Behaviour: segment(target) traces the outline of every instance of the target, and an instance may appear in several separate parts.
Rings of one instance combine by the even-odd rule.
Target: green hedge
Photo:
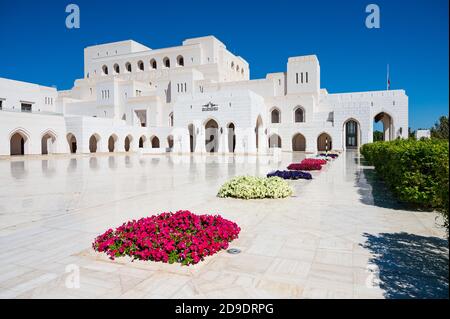
[[[362,145],[361,152],[370,165],[374,165],[377,173],[386,183],[393,193],[400,201],[414,205],[421,208],[430,209],[435,209],[443,213],[446,221],[446,226],[448,231],[448,208],[449,182],[448,178],[449,170],[449,145],[447,140],[429,139],[416,140],[412,139],[406,140],[398,140],[387,142],[378,142]]]
[[[284,198],[292,195],[293,191],[292,189],[286,181],[278,177],[273,177],[267,178],[247,176],[240,176],[234,178],[223,184],[218,193],[218,196],[224,198],[229,197],[245,199],[280,198]]]

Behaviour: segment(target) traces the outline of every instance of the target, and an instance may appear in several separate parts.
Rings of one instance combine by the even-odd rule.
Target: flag
[[[389,64],[387,66],[387,90],[390,90],[390,86],[391,84],[390,79]]]

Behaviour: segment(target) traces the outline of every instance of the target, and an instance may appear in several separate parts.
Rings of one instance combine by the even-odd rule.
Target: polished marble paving
[[[263,176],[270,170],[281,169],[291,162],[300,160],[304,154],[283,153],[281,157],[259,156],[118,155],[36,156],[0,159],[0,298],[411,298],[448,297],[448,244],[436,213],[407,210],[389,196],[383,185],[374,178],[372,168],[364,165],[357,153],[348,152],[328,165],[323,171],[313,173],[314,179],[289,182],[296,189],[292,198],[276,200],[241,200],[216,198],[216,193],[221,184],[231,177],[243,174]],[[238,223],[242,229],[240,237],[230,245],[243,250],[238,256],[221,252],[192,267],[148,262],[132,262],[124,258],[113,261],[92,251],[91,244],[96,235],[127,220],[178,209],[187,209],[197,213],[218,213]]]

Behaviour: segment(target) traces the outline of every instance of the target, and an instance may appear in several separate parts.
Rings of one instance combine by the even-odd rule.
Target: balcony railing
[[[26,110],[25,108],[24,110],[18,109],[10,109],[0,108],[0,112],[20,113],[35,114],[45,115],[64,116],[64,114],[55,112],[41,111]]]

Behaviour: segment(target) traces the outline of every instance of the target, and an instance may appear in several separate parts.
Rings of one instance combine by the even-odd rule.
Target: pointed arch
[[[170,68],[171,64],[170,66],[170,59],[168,57],[164,57],[163,60],[163,66],[166,68]]]
[[[386,141],[390,141],[395,139],[394,124],[393,118],[392,115],[387,112],[383,111],[381,111],[376,114],[373,118],[375,123],[381,122],[383,126],[383,140]]]
[[[156,70],[157,68],[157,63],[155,59],[154,58],[150,60],[150,65],[151,69]]]
[[[205,123],[205,143],[206,151],[209,152],[218,152],[219,146],[219,126],[218,122],[214,119],[210,118]]]
[[[271,110],[270,114],[271,118],[271,122],[272,124],[276,124],[281,122],[281,112],[279,108],[277,107],[273,107]]]
[[[55,153],[56,151],[56,142],[57,138],[56,133],[49,129],[48,129],[41,134],[41,153],[42,155]]]
[[[269,148],[281,148],[282,146],[282,142],[281,138],[278,134],[274,133],[272,134],[271,134],[268,141],[269,143]]]
[[[296,151],[302,151],[302,152],[306,151],[306,138],[300,133],[296,133],[292,138],[292,151],[298,152]]]
[[[152,148],[160,148],[160,141],[158,137],[156,136],[152,136],[150,139]]]
[[[317,150],[320,152],[328,151],[332,150],[332,139],[331,135],[326,132],[323,132],[319,134],[317,138]]]
[[[302,106],[299,105],[294,108],[294,122],[297,123],[301,123],[305,122],[306,117],[305,110]]]
[[[9,136],[10,146],[10,155],[24,155],[29,154],[30,135],[25,129],[19,128],[12,131]]]
[[[359,121],[354,118],[347,118],[349,119],[345,120],[342,126],[342,130],[343,146],[347,149],[358,149],[361,144],[361,126]]]
[[[146,144],[147,139],[145,135],[142,135],[139,139],[139,148],[143,148],[147,145]]]
[[[111,152],[115,152],[117,149],[118,136],[115,134],[111,134],[108,140],[108,151]]]
[[[100,135],[97,133],[95,133],[91,135],[89,139],[89,149],[90,153],[95,153],[98,151],[99,147]]]
[[[177,63],[177,66],[184,66],[184,57],[182,55],[178,55],[176,59]]]
[[[124,142],[124,148],[126,152],[128,152],[132,150],[132,144],[133,138],[131,134],[129,134],[125,137]]]
[[[72,133],[68,133],[66,136],[67,141],[69,146],[69,149],[71,154],[75,154],[77,151],[77,140],[76,136]]]

